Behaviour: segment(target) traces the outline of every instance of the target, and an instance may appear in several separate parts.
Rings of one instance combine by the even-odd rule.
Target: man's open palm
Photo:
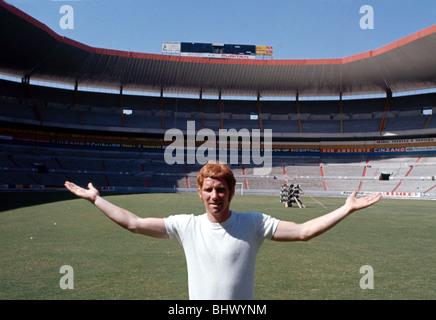
[[[99,192],[90,182],[88,185],[88,189],[83,188],[78,186],[72,182],[66,181],[64,185],[70,191],[74,194],[89,201],[94,202],[99,194]]]
[[[365,208],[374,204],[380,200],[381,198],[381,193],[375,193],[370,195],[366,197],[357,198],[356,196],[357,192],[355,191],[347,198],[346,203],[346,205],[348,205],[351,211],[359,210]]]

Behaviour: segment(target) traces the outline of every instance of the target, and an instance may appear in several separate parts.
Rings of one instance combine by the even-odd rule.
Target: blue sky
[[[378,48],[428,27],[436,24],[436,0],[262,0],[220,0],[216,1],[202,0],[152,0],[5,0],[11,4],[45,24],[56,33],[94,47],[149,53],[161,53],[161,42],[166,41],[195,42],[236,44],[269,45],[274,46],[274,59],[294,59],[341,58]],[[62,5],[70,5],[74,10],[74,29],[62,29],[59,23],[64,14],[59,12]],[[360,8],[365,5],[371,6],[374,11],[374,29],[361,29],[360,21],[364,14],[360,13]]]

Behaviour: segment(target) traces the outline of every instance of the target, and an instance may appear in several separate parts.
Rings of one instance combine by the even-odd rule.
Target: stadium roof
[[[339,59],[278,60],[247,60],[186,57],[112,50],[91,47],[55,33],[45,25],[16,8],[0,0],[0,73],[16,77],[73,85],[122,90],[191,94],[218,95],[220,91],[223,96],[295,96],[297,92],[302,96],[328,96],[374,94],[385,93],[389,88],[393,93],[436,88],[436,25],[428,28],[378,49]]]

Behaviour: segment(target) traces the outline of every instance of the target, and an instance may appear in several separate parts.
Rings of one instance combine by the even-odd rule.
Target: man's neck
[[[215,223],[222,223],[226,221],[230,218],[231,214],[231,210],[228,210],[219,214],[215,215],[211,213],[207,212],[207,217],[210,222]]]

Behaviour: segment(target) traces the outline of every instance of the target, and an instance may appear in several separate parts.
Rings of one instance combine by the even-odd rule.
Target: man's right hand
[[[64,185],[71,192],[76,195],[93,203],[94,203],[96,199],[99,195],[99,191],[90,183],[88,185],[88,189],[83,188],[78,186],[72,182],[66,181]]]

